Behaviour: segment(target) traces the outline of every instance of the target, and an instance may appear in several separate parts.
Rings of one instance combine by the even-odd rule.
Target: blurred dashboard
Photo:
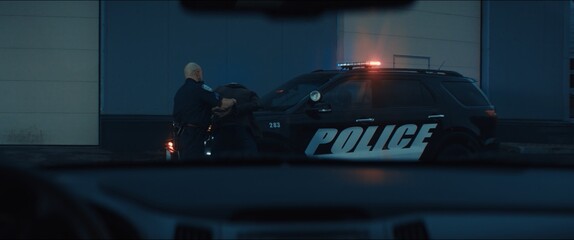
[[[574,173],[572,169],[451,165],[401,164],[334,164],[330,163],[302,164],[235,164],[154,164],[138,166],[54,167],[41,172],[59,188],[64,190],[96,214],[108,232],[108,238],[169,239],[435,239],[457,238],[489,239],[514,238],[527,239],[574,238]]]

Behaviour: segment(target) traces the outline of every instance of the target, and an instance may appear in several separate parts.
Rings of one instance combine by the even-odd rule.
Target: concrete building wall
[[[98,41],[99,29],[99,3],[95,1],[0,1],[0,144],[35,145],[98,145],[99,108],[99,80],[98,71],[99,45]]]
[[[182,8],[177,1],[105,1],[103,11],[104,22],[102,27],[104,48],[102,59],[103,68],[102,75],[102,114],[111,115],[170,115],[173,107],[173,96],[184,81],[183,68],[191,60],[203,66],[205,82],[213,88],[229,82],[239,82],[254,90],[261,96],[280,84],[300,74],[323,68],[334,68],[336,64],[336,13],[328,14],[312,19],[271,19],[264,15],[250,14],[226,14],[190,12]]]
[[[568,71],[569,55],[569,43],[568,39],[570,32],[569,14],[570,12],[569,1],[484,1],[484,26],[483,37],[485,41],[483,53],[483,65],[485,88],[491,100],[497,109],[498,116],[503,119],[544,120],[562,121],[569,119],[568,97],[569,91]]]
[[[570,28],[569,35],[569,46],[570,58],[574,58],[574,0],[570,0],[569,3],[569,10],[570,8],[569,19]]]
[[[480,80],[480,34],[481,14],[480,1],[417,1],[407,8],[401,9],[344,12],[339,15],[338,24],[338,61],[352,61],[381,60],[383,67],[412,68],[425,68],[449,70],[457,71],[466,76]],[[415,57],[424,57],[430,60],[424,59]]]

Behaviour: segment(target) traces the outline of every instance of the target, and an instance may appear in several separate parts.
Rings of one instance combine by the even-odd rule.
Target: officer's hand
[[[236,100],[232,98],[231,99],[229,98],[223,98],[221,102],[221,104],[220,108],[224,110],[226,110],[230,108],[234,105],[236,104]]]
[[[212,109],[212,113],[216,116],[220,118],[227,115],[231,112],[232,108],[229,108],[225,110],[220,107],[215,107],[213,108]]]

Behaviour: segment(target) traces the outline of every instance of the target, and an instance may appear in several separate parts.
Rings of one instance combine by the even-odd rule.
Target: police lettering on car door
[[[383,158],[418,160],[426,147],[428,141],[432,135],[432,130],[437,127],[437,123],[429,123],[420,125],[412,124],[406,124],[399,126],[394,125],[361,127],[357,126],[350,127],[340,130],[333,128],[321,128],[316,131],[307,146],[305,152],[306,156],[337,158],[351,158],[377,160]]]

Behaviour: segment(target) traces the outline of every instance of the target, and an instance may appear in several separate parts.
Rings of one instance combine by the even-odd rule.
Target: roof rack
[[[459,73],[454,71],[442,70],[422,69],[406,68],[405,68],[372,68],[368,69],[353,69],[349,71],[371,71],[388,72],[407,73],[428,74],[438,75],[451,76],[463,77],[463,75]]]

